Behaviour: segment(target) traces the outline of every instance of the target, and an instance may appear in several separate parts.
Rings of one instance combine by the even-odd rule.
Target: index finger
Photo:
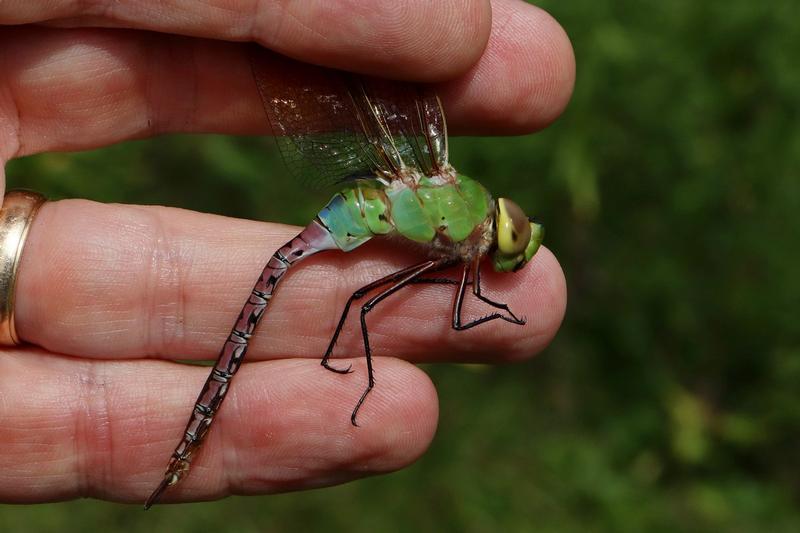
[[[450,78],[469,68],[481,55],[488,39],[491,23],[491,8],[488,0],[404,0],[373,0],[369,2],[346,0],[319,0],[296,2],[273,0],[253,0],[242,2],[198,2],[190,0],[157,0],[70,2],[54,2],[47,0],[23,0],[0,3],[0,24],[48,23],[68,26],[119,27],[230,41],[254,41],[281,53],[302,61],[364,73],[427,81]]]

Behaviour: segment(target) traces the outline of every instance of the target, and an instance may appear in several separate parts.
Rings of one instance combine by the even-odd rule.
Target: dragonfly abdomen
[[[214,416],[224,401],[230,382],[242,364],[248,348],[249,340],[267,308],[277,285],[291,266],[309,256],[321,251],[335,249],[336,245],[331,239],[328,231],[316,221],[312,221],[303,231],[273,254],[259,277],[239,315],[196,401],[183,435],[169,462],[164,478],[145,503],[145,509],[149,508],[167,488],[179,482],[189,469],[192,458],[202,444],[211,426]]]
[[[386,196],[382,188],[374,187],[364,183],[360,183],[342,190],[334,196],[318,214],[317,219],[328,231],[336,244],[342,251],[350,251],[364,243],[374,236],[391,233],[394,229],[389,219]]]

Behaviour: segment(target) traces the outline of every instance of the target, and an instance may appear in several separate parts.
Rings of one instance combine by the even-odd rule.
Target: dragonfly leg
[[[366,320],[367,314],[380,302],[389,296],[412,283],[421,275],[426,272],[445,268],[453,263],[446,260],[431,260],[402,271],[403,275],[398,277],[395,284],[375,296],[365,303],[361,308],[361,315],[360,319],[363,338],[368,372],[368,384],[357,403],[351,414],[351,423],[357,427],[356,418],[359,410],[367,396],[374,386],[375,382],[372,364],[372,357]]]
[[[346,303],[332,338],[320,363],[325,368],[335,373],[346,374],[351,372],[351,365],[344,369],[337,368],[329,364],[329,361],[339,336],[343,328],[350,309],[354,301],[361,299],[374,289],[395,281],[418,269],[430,261],[413,265],[374,281],[356,290],[350,297]]]
[[[518,325],[523,325],[527,322],[524,317],[520,318],[515,315],[508,306],[508,304],[496,302],[482,295],[481,292],[480,264],[479,260],[475,260],[475,269],[473,289],[473,293],[477,298],[493,307],[503,310],[508,313],[511,317],[503,317],[505,320]]]
[[[505,320],[512,323],[521,325],[525,322],[518,319],[513,315],[505,304],[499,304],[480,296],[480,283],[479,264],[476,260],[475,264],[476,272],[473,285],[473,291],[481,300],[486,302],[495,307],[508,311],[513,317],[509,317],[496,312],[471,321],[466,323],[462,323],[462,309],[464,297],[466,293],[466,288],[469,283],[468,279],[471,269],[470,264],[465,264],[453,308],[452,319],[452,328],[458,331],[463,331],[484,323],[499,319]]]
[[[409,284],[443,284],[458,285],[461,283],[457,280],[446,278],[417,278],[409,282]],[[468,285],[472,285],[472,281],[468,281]]]

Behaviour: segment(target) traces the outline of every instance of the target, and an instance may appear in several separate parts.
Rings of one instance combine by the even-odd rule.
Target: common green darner
[[[325,250],[351,251],[372,238],[391,238],[416,245],[427,259],[359,288],[347,302],[321,363],[324,368],[343,375],[352,369],[333,366],[329,361],[352,304],[377,290],[360,308],[360,318],[367,368],[367,385],[351,413],[351,424],[356,425],[358,411],[375,383],[367,323],[368,313],[389,296],[410,285],[424,283],[456,285],[451,327],[460,331],[498,319],[520,326],[526,323],[506,306],[481,294],[480,261],[490,255],[495,271],[506,272],[520,270],[535,254],[543,238],[543,227],[528,217],[510,199],[494,199],[480,183],[456,172],[448,161],[448,144],[445,120],[439,98],[424,87],[358,76],[298,63],[264,51],[254,51],[251,60],[253,74],[267,116],[290,172],[301,179],[327,185],[338,184],[341,189],[302,232],[274,253],[261,274],[241,312],[195,404],[182,439],[171,457],[164,478],[144,504],[149,509],[167,488],[178,483],[187,474],[193,454],[199,449],[224,399],[232,378],[244,359],[250,337],[264,313],[276,287],[289,268],[306,257]],[[471,321],[462,320],[462,304],[469,284],[475,296],[498,311]],[[461,279],[429,277],[433,273],[462,264]]]

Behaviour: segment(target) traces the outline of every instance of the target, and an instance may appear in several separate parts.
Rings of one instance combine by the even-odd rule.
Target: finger
[[[122,2],[103,1],[55,3],[43,0],[24,0],[0,3],[0,24],[48,23],[69,26],[100,26],[136,29],[230,41],[253,41],[301,61],[354,71],[394,77],[433,80],[451,77],[464,71],[476,61],[486,44],[491,24],[491,8],[488,0],[421,0],[356,2],[345,0],[324,0],[297,2],[265,0],[235,3],[149,0]]]
[[[575,59],[570,41],[562,27],[542,9],[518,0],[493,0],[492,31],[488,46],[477,63],[465,74],[441,86],[440,91],[448,116],[457,117],[458,133],[479,134],[522,134],[545,127],[557,118],[563,111],[571,97],[575,78]]]
[[[93,357],[215,358],[260,272],[273,252],[295,235],[299,228],[238,220],[168,208],[106,205],[76,199],[44,204],[32,225],[19,269],[16,300],[16,328],[22,339],[56,352]],[[524,327],[504,323],[462,332],[451,331],[451,311],[455,288],[449,286],[412,286],[384,301],[369,314],[369,331],[375,353],[419,361],[450,360],[493,361],[528,357],[542,349],[554,335],[563,316],[566,298],[563,275],[553,255],[542,249],[528,266],[516,274],[496,274],[486,267],[483,282],[484,293],[496,301],[507,302],[515,314],[528,317]],[[370,243],[353,253],[325,252],[296,265],[281,283],[251,344],[248,359],[300,356],[317,358],[323,354],[348,296],[360,286],[421,260],[418,254],[386,244]],[[336,354],[362,353],[357,308],[339,343]],[[465,317],[475,317],[491,311],[468,296]]]
[[[375,369],[381,379],[359,412],[359,428],[350,425],[350,413],[365,385],[365,368],[361,361],[354,361],[356,373],[346,376],[333,375],[314,361],[275,361],[244,365],[188,476],[164,496],[167,501],[209,500],[231,494],[259,494],[336,484],[373,474],[396,470],[411,463],[428,448],[436,427],[438,412],[436,393],[428,377],[419,369],[395,359],[375,359]],[[163,476],[168,459],[180,437],[195,398],[206,377],[208,368],[153,361],[122,362],[88,361],[44,354],[38,349],[6,351],[0,359],[0,388],[3,392],[0,463],[0,501],[32,503],[90,496],[119,501],[142,502]]]
[[[215,132],[241,134],[267,133],[268,127],[247,60],[246,47],[240,45],[143,33],[94,30],[60,31],[38,28],[0,31],[0,49],[9,50],[3,63],[5,88],[0,91],[0,159],[50,150],[79,150],[166,132]],[[571,92],[574,73],[574,61],[568,39],[544,11],[515,2],[505,24],[493,34],[488,53],[469,74],[441,88],[452,132],[523,133],[545,125],[561,112]]]

